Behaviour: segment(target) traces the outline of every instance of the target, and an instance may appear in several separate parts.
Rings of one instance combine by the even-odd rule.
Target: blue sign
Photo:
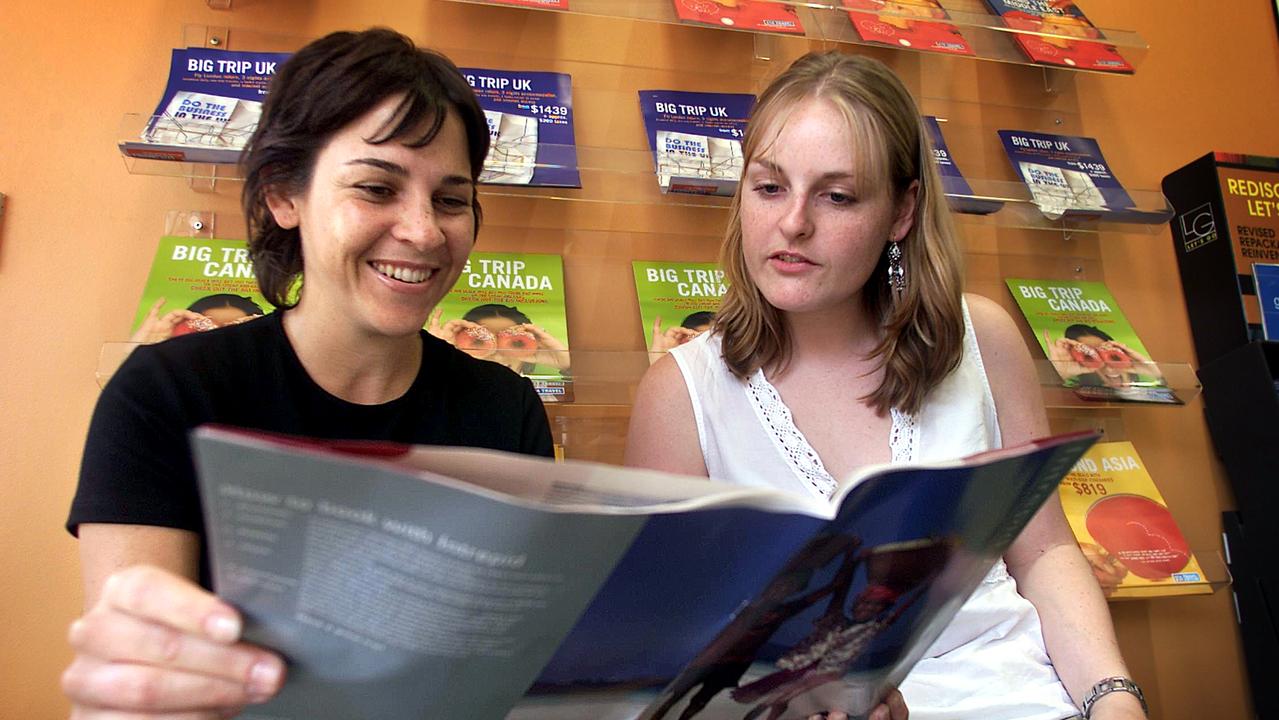
[[[1252,267],[1262,316],[1263,333],[1266,340],[1279,340],[1279,264],[1272,264],[1254,263]]]

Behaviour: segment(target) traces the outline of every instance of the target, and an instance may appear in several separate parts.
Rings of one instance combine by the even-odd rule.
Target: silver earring
[[[903,256],[899,241],[889,241],[887,252],[888,260],[887,270],[889,286],[899,295],[906,287],[905,272],[902,261]]]

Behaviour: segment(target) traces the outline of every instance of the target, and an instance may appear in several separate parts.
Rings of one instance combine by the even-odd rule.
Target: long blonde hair
[[[913,226],[900,243],[907,282],[903,291],[895,294],[887,279],[887,252],[881,257],[861,294],[869,315],[879,321],[884,335],[871,353],[885,370],[881,384],[863,399],[881,415],[893,408],[918,413],[927,394],[958,365],[963,351],[962,278],[961,255],[923,119],[909,93],[892,71],[875,59],[833,52],[805,54],[770,84],[760,96],[744,138],[744,165],[769,148],[761,147],[784,124],[790,113],[808,99],[823,99],[843,113],[850,127],[859,164],[858,175],[889,185],[894,197],[900,199],[913,182],[918,182]],[[758,370],[784,371],[793,349],[781,312],[767,301],[747,271],[742,245],[741,206],[744,181],[735,193],[721,258],[729,286],[716,317],[715,331],[721,335],[725,361],[734,374],[746,380]]]

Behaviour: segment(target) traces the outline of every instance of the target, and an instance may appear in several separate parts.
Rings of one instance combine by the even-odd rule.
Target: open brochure
[[[268,87],[277,67],[289,57],[287,53],[242,52],[201,48],[187,48],[172,50],[169,77],[164,94],[139,137],[122,140],[119,147],[125,155],[148,159],[216,163],[236,163],[249,138],[256,129]]]
[[[546,717],[739,718],[756,708],[790,719],[833,707],[862,715],[907,673],[1094,439],[1092,433],[1064,436],[946,463],[870,467],[845,480],[832,500],[585,462],[564,463],[491,451],[370,444],[327,444],[206,426],[193,435],[215,590],[245,614],[248,640],[281,651],[290,663],[288,681],[276,699],[241,715],[248,718]]]

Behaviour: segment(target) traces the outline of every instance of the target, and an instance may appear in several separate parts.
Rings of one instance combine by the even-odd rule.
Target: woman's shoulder
[[[1010,314],[998,303],[984,296],[972,293],[964,293],[964,300],[969,323],[984,360],[988,365],[992,360],[998,362],[1000,357],[1017,350],[1024,352],[1024,344],[1020,330]]]
[[[204,332],[199,332],[171,338],[158,343],[141,345],[133,350],[120,369],[121,372],[143,372],[154,378],[156,373],[204,376],[221,373],[262,372],[258,359],[262,354],[275,355],[283,336],[279,318],[272,314],[248,321]]]

